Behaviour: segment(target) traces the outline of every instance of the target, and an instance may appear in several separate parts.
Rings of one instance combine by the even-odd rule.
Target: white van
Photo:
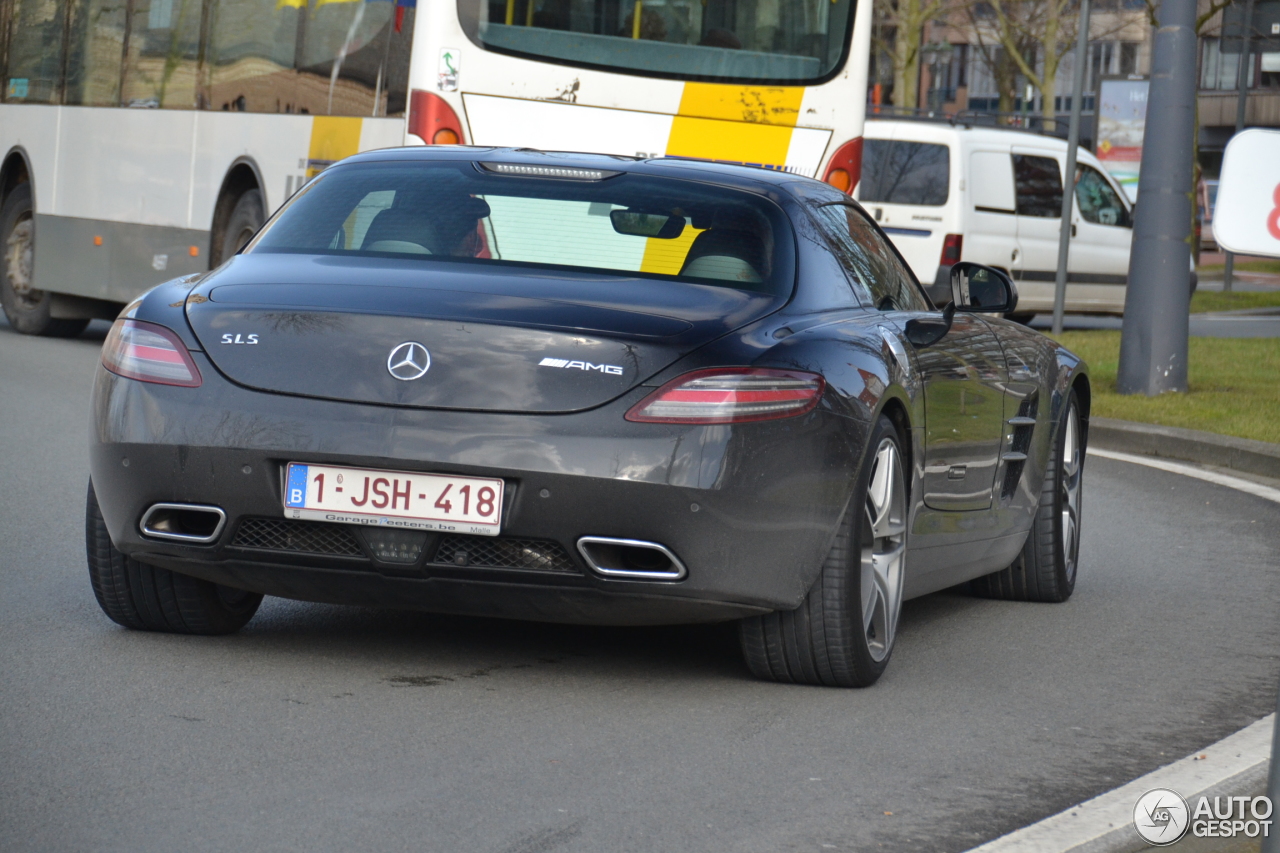
[[[950,302],[949,267],[961,259],[1006,269],[1016,281],[1020,297],[1016,319],[1029,320],[1032,313],[1053,311],[1066,141],[1016,130],[974,127],[922,121],[868,119],[865,130],[861,181],[853,194],[882,226],[937,304]],[[1081,149],[1077,156],[1077,179],[1065,309],[1072,313],[1123,314],[1132,232],[1132,211],[1128,199],[1094,156]]]

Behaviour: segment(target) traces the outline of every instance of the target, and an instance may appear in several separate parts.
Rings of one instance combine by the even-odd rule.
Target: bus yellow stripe
[[[313,177],[330,163],[358,153],[362,127],[362,119],[353,117],[323,116],[314,116],[309,146],[309,162],[307,172],[308,178]]]
[[[805,89],[801,87],[747,87],[731,85],[688,82],[684,86],[678,115],[790,127],[796,126]]]
[[[677,116],[673,120],[667,147],[667,155],[762,165],[780,168],[786,164],[793,128],[768,125]]]
[[[684,86],[678,115],[674,117],[666,151],[668,155],[727,161],[782,168],[786,163],[793,129],[797,122],[804,91],[803,87],[749,87],[689,82]]]

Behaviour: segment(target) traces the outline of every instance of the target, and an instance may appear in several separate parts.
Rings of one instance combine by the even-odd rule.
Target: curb
[[[969,853],[1132,853],[1152,849],[1138,834],[1133,824],[1133,810],[1141,795],[1154,788],[1170,788],[1183,796],[1193,808],[1200,796],[1258,795],[1265,792],[1275,714],[1271,714],[1214,744],[1129,783],[1043,820],[972,849]],[[1200,849],[1209,839],[1197,839],[1189,835],[1175,846],[1180,850]]]
[[[1108,450],[1175,459],[1226,468],[1280,480],[1280,445],[1259,441],[1220,435],[1203,431],[1132,422],[1094,416],[1089,423],[1089,444]]]

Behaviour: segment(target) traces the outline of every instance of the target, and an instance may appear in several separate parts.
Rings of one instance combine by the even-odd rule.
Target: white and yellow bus
[[[92,317],[113,317],[120,306],[154,283],[214,267],[244,244],[269,212],[330,163],[362,150],[406,144],[469,144],[713,159],[817,176],[848,192],[859,178],[871,25],[871,0],[429,0],[418,7],[415,0],[0,0],[0,155],[0,301],[12,327],[30,334],[76,335]]]

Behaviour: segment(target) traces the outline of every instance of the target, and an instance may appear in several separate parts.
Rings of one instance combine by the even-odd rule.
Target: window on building
[[[1221,40],[1216,38],[1205,38],[1203,42],[1201,61],[1201,73],[1200,88],[1208,90],[1237,90],[1239,86],[1239,76],[1240,56],[1238,40],[1234,52],[1223,51]],[[1247,83],[1249,88],[1255,87],[1256,54],[1251,52],[1251,58],[1255,58],[1249,65]]]

